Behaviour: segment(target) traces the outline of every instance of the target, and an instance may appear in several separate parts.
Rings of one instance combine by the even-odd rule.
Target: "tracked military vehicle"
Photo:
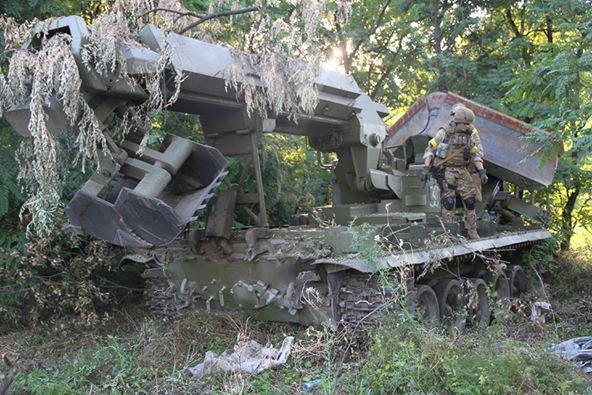
[[[472,320],[479,325],[489,323],[488,283],[500,297],[517,296],[527,288],[520,258],[528,249],[551,236],[543,226],[546,214],[524,199],[526,191],[551,184],[558,158],[543,163],[535,156],[528,156],[539,147],[522,139],[531,129],[529,125],[451,93],[433,93],[419,99],[389,130],[383,121],[387,109],[362,92],[351,76],[324,69],[315,80],[319,101],[313,114],[299,114],[295,123],[286,113],[271,114],[266,118],[248,113],[244,99],[233,90],[225,87],[225,71],[236,62],[236,55],[226,48],[160,30],[148,24],[140,33],[141,47],[119,43],[131,76],[151,70],[166,47],[171,48],[171,73],[184,76],[177,101],[167,110],[199,115],[206,143],[200,144],[169,134],[159,149],[147,149],[139,155],[139,140],[132,132],[122,144],[115,144],[104,128],[113,155],[101,157],[101,167],[76,194],[66,209],[71,231],[87,234],[128,250],[126,261],[145,267],[147,305],[155,314],[171,314],[186,308],[201,308],[210,312],[228,309],[242,310],[259,319],[314,324],[364,321],[384,303],[383,290],[373,272],[403,273],[413,306],[427,319],[447,319],[466,304],[465,284],[478,293]],[[467,240],[461,215],[455,224],[441,223],[439,189],[436,182],[421,183],[422,156],[429,138],[448,121],[451,106],[460,101],[474,111],[484,149],[489,181],[483,186],[478,207],[480,240]],[[332,173],[332,206],[322,207],[294,226],[269,226],[259,158],[262,133],[285,133],[306,136],[311,147],[321,153],[335,153],[337,161],[330,164],[318,163]],[[89,33],[83,20],[73,16],[54,20],[48,32],[70,34],[71,50],[79,66],[85,98],[101,123],[128,102],[139,103],[148,96],[142,85],[104,77],[84,67],[80,55]],[[246,193],[240,184],[222,187],[227,159],[235,155],[248,159],[258,192]],[[11,109],[4,115],[17,131],[26,136],[30,108],[25,104]],[[233,216],[239,209],[248,212],[256,226],[246,229],[232,229]],[[66,122],[58,104],[48,109],[49,125],[57,129]],[[507,264],[503,270],[492,271],[488,261],[500,259]],[[190,226],[200,215],[207,225],[200,229]],[[260,84],[255,71],[248,73],[249,83]],[[174,90],[171,77],[165,89]]]

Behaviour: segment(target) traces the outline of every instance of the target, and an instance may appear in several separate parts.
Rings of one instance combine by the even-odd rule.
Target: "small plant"
[[[113,336],[107,336],[105,343],[90,349],[83,350],[73,358],[67,357],[60,361],[61,368],[56,370],[37,369],[25,375],[21,373],[17,376],[12,388],[17,392],[25,392],[35,394],[60,393],[76,393],[80,392],[95,393],[132,393],[145,392],[149,382],[154,379],[155,371],[148,367],[137,366],[136,362],[139,352],[139,347],[132,345],[127,345],[118,338]]]
[[[583,376],[571,370],[569,365],[555,359],[544,352],[534,353],[528,349],[526,344],[500,337],[493,333],[465,334],[459,335],[442,333],[434,329],[428,329],[411,321],[393,321],[378,328],[372,338],[373,344],[364,360],[345,377],[341,391],[351,393],[439,393],[443,391],[454,393],[503,393],[511,392],[526,393],[566,393],[570,391],[585,391],[586,383]]]

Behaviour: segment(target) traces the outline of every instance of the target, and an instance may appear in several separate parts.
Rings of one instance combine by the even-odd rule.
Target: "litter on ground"
[[[284,338],[284,339],[279,349],[272,347],[263,346],[254,340],[245,341],[235,345],[233,351],[227,350],[218,356],[212,351],[207,351],[203,362],[188,370],[191,375],[198,379],[210,375],[219,371],[226,372],[234,372],[259,373],[270,368],[285,364],[290,354],[292,345],[294,339],[291,335]]]
[[[551,352],[556,355],[562,358],[573,362],[575,366],[587,373],[592,373],[592,337],[579,337],[562,342],[552,347]]]
[[[545,324],[546,320],[546,313],[550,311],[551,307],[551,303],[541,301],[537,301],[532,305],[530,318],[531,322],[541,324]]]

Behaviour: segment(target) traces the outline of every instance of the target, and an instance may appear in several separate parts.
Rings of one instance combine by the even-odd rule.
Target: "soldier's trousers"
[[[476,223],[475,202],[476,190],[474,181],[467,167],[451,167],[445,167],[444,175],[444,179],[442,183],[442,217],[445,222],[453,222],[454,218],[454,209],[457,193],[461,198],[465,206],[467,216],[466,223],[470,238],[474,238],[478,237],[476,229]]]
[[[445,167],[443,187],[441,198],[456,197],[457,192],[463,201],[471,197],[476,197],[476,191],[473,179],[467,167]]]

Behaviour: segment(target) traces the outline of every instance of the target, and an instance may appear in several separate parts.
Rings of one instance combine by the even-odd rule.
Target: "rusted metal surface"
[[[438,129],[448,124],[452,106],[457,103],[463,103],[475,113],[476,118],[474,124],[479,132],[485,152],[485,164],[488,172],[500,179],[508,181],[525,188],[531,188],[541,186],[548,186],[552,181],[557,167],[558,157],[553,157],[544,163],[538,156],[530,157],[540,146],[525,140],[524,136],[531,132],[531,126],[516,119],[458,95],[451,93],[435,92],[420,98],[389,130],[389,136],[384,145],[389,146],[395,146],[403,144],[409,137],[419,134],[423,134],[432,137],[436,134]]]
[[[384,302],[392,297],[380,284],[377,278],[358,272],[351,271],[344,274],[339,291],[338,307],[340,316],[340,322],[354,325],[367,324],[371,323],[374,317],[381,313],[385,314],[392,311],[395,307],[393,304],[389,305]]]

